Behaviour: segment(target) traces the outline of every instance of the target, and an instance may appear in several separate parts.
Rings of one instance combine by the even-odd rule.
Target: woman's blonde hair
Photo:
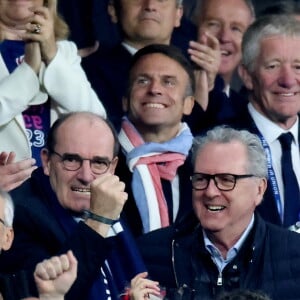
[[[53,2],[53,6],[54,22],[54,31],[56,40],[63,40],[68,38],[70,32],[69,27],[65,21],[63,19],[61,15],[57,13],[57,0],[44,0],[44,6],[49,7],[49,2]]]

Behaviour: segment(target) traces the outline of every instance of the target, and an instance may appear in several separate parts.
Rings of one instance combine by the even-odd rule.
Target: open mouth
[[[225,206],[217,206],[209,205],[207,206],[206,206],[208,211],[213,212],[217,212],[221,211],[225,209]]]
[[[158,109],[162,109],[166,107],[166,106],[160,103],[148,103],[144,104],[145,107]]]
[[[71,187],[71,189],[72,191],[84,194],[90,195],[90,188],[75,187]]]
[[[227,57],[231,55],[233,53],[231,51],[225,50],[221,50],[221,55]]]
[[[288,92],[290,93],[275,93],[278,95],[284,97],[292,97],[296,95],[298,93],[294,92],[296,93],[292,92]]]

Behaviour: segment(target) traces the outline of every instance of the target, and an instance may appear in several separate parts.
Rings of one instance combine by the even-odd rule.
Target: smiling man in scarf
[[[172,224],[191,209],[190,193],[191,189],[189,179],[189,164],[187,159],[192,143],[193,137],[188,126],[181,121],[183,116],[191,113],[194,103],[194,93],[195,81],[193,71],[190,64],[178,49],[172,46],[155,44],[148,46],[138,51],[133,58],[129,76],[127,95],[123,99],[123,106],[127,114],[123,119],[119,138],[122,149],[118,168],[116,172],[125,183],[129,197],[123,211],[124,217],[135,236]]]

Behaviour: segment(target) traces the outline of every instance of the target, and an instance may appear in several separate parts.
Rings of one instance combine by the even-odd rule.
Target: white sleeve
[[[58,49],[56,56],[53,59],[48,66],[42,68],[39,75],[42,88],[51,98],[53,102],[56,111],[57,109],[58,114],[73,111],[92,111],[106,117],[106,112],[101,102],[92,88],[81,65],[81,60],[76,46],[73,42],[67,41],[62,41],[57,43]]]
[[[4,75],[0,81],[0,126],[9,122],[16,116],[23,112],[30,104],[39,104],[45,102],[47,98],[45,95],[41,94],[39,98],[39,103],[33,103],[35,97],[39,92],[40,87],[38,78],[33,70],[24,62],[17,67],[11,74],[8,73],[6,68],[1,57],[0,70],[2,73],[7,72],[7,76]]]

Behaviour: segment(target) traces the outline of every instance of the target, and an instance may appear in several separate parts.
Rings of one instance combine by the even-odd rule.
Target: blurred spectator
[[[106,115],[104,108],[90,85],[80,64],[81,60],[77,53],[77,49],[74,43],[67,41],[68,27],[56,13],[56,0],[45,1],[45,5],[39,0],[24,2],[0,0],[0,21],[2,40],[0,47],[2,63],[0,67],[0,137],[1,141],[0,152],[14,152],[16,156],[13,162],[33,157],[40,166],[40,150],[45,146],[45,137],[51,125],[60,114],[65,112],[82,110],[96,112],[104,116]]]
[[[285,0],[287,1],[282,1],[265,7],[260,13],[260,16],[267,15],[274,15],[283,14],[294,15],[300,19],[300,3],[290,0]]]
[[[103,102],[109,118],[118,130],[120,127],[121,119],[123,115],[122,102],[122,98],[125,94],[128,77],[128,71],[132,56],[137,50],[149,44],[156,43],[169,44],[171,39],[173,28],[180,26],[180,21],[183,11],[181,0],[162,1],[154,1],[142,0],[137,2],[124,0],[110,0],[108,6],[109,12],[112,22],[117,23],[121,33],[122,42],[113,48],[105,49],[100,46],[97,52],[83,59],[83,66],[93,87]]]
[[[209,63],[200,65],[203,69],[210,73],[212,66],[216,67],[218,75],[214,84],[214,88],[209,95],[209,97],[201,97],[196,94],[196,102],[192,115],[186,119],[191,128],[193,134],[197,134],[203,130],[216,125],[224,124],[237,117],[244,108],[247,103],[246,97],[235,91],[232,87],[231,82],[234,75],[241,60],[241,46],[243,35],[250,24],[254,21],[255,17],[254,7],[251,0],[201,0],[198,4],[196,16],[198,23],[198,42],[190,42],[189,54],[194,55],[193,50],[198,48],[204,59]],[[205,42],[205,35],[209,33],[218,39],[219,45],[215,50],[219,50],[221,58],[219,62],[206,55],[208,50],[203,51],[199,46]]]

